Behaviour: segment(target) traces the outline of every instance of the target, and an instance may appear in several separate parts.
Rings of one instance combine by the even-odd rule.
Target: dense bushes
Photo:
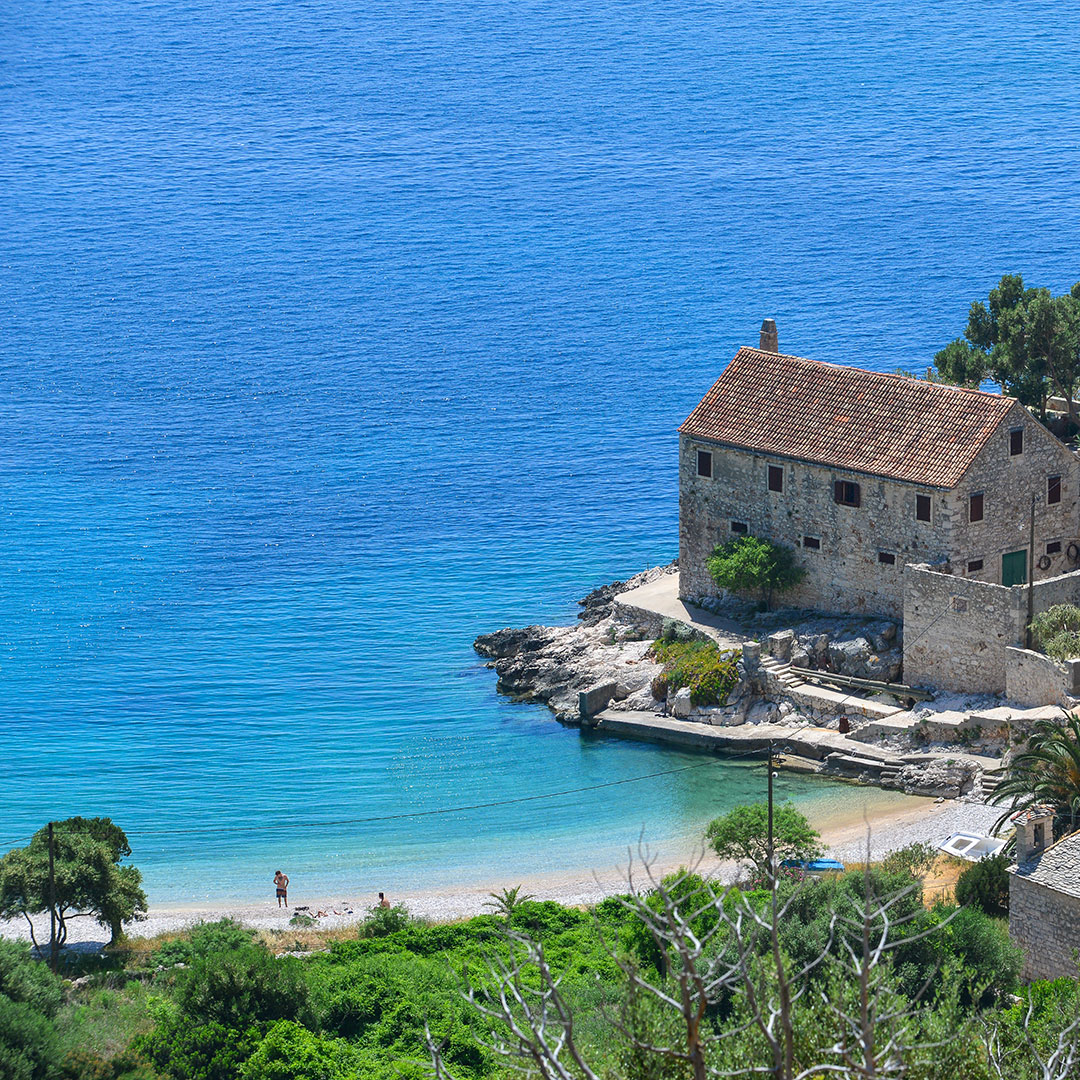
[[[724,705],[729,693],[738,683],[739,677],[736,665],[740,653],[721,649],[713,642],[705,639],[683,640],[661,638],[653,644],[653,653],[664,666],[663,673],[653,681],[652,693],[659,701],[672,689],[689,688],[693,705]]]
[[[991,916],[1003,916],[1008,914],[1009,898],[1008,856],[1000,855],[984,858],[962,872],[957,882],[955,893],[957,903],[964,906],[973,906]]]
[[[1047,655],[1062,661],[1080,657],[1080,607],[1070,604],[1062,604],[1053,606],[1033,618],[1031,629],[1038,648]]]
[[[60,1048],[54,1019],[62,1003],[62,984],[44,965],[32,959],[28,946],[18,942],[0,940],[0,1076],[7,1080],[50,1080],[58,1074],[60,1063]]]

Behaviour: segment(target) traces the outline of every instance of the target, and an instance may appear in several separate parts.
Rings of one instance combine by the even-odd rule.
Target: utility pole
[[[58,969],[58,946],[56,920],[56,901],[54,851],[54,824],[51,820],[48,824],[49,889],[50,923],[50,968],[55,974]]]
[[[767,852],[769,872],[769,884],[771,889],[775,879],[774,848],[773,799],[773,775],[774,741],[768,740],[767,773],[768,777],[767,786],[768,823],[767,838]]]
[[[1025,647],[1030,650],[1033,645],[1033,636],[1031,626],[1033,619],[1033,581],[1035,565],[1035,539],[1035,511],[1037,496],[1033,494],[1031,500],[1029,535],[1028,567],[1027,580],[1027,614],[1025,640]]]

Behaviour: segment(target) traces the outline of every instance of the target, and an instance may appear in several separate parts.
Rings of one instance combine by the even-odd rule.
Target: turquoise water
[[[1061,291],[1078,279],[1080,64],[1069,5],[985,3],[517,3],[32,2],[0,10],[0,775],[6,792],[3,841],[70,813],[107,813],[127,828],[154,900],[257,895],[278,863],[311,886],[396,889],[510,866],[591,865],[639,834],[674,844],[754,783],[740,768],[705,769],[554,799],[436,817],[300,828],[579,788],[686,764],[685,756],[649,746],[591,742],[553,723],[545,709],[502,702],[470,648],[475,634],[503,625],[568,619],[589,587],[672,558],[677,548],[675,428],[765,314],[777,318],[782,348],[824,360],[919,369],[962,327],[968,306],[1008,270]]]

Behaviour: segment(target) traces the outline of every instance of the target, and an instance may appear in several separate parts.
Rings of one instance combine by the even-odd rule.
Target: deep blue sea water
[[[1080,62],[1075,5],[1056,2],[555,2],[15,0],[0,7],[0,815],[0,840],[18,838],[53,816],[108,813],[128,829],[154,901],[259,895],[280,863],[303,888],[361,893],[607,862],[641,829],[662,844],[693,834],[712,813],[756,791],[761,778],[743,766],[710,768],[544,801],[417,819],[305,828],[299,826],[518,798],[674,768],[695,759],[656,747],[583,739],[540,708],[505,703],[470,648],[475,634],[503,625],[572,618],[575,597],[677,553],[676,427],[764,315],[776,317],[783,350],[886,370],[924,368],[1004,271],[1062,291],[1080,277]],[[826,789],[786,780],[803,798],[827,798]]]

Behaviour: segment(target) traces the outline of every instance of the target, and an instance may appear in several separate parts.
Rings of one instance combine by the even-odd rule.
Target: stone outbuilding
[[[1043,805],[1020,812],[1012,819],[1016,829],[1016,863],[1009,867],[1009,930],[1013,941],[1023,949],[1025,957],[1022,974],[1025,979],[1049,979],[1077,975],[1076,953],[1080,946],[1080,831],[1065,837],[1056,843],[1052,842],[1054,810]]]
[[[1074,454],[1015,400],[1002,395],[779,354],[775,324],[766,319],[758,348],[742,348],[680,428],[680,584],[683,597],[694,599],[717,593],[704,563],[716,545],[748,533],[794,548],[806,577],[784,601],[819,611],[903,616],[905,565],[924,564],[973,580],[1008,586],[1027,582],[1033,561],[1033,580],[1064,574],[1080,566],[1080,466]],[[1033,498],[1035,502],[1034,557],[1029,555]]]

